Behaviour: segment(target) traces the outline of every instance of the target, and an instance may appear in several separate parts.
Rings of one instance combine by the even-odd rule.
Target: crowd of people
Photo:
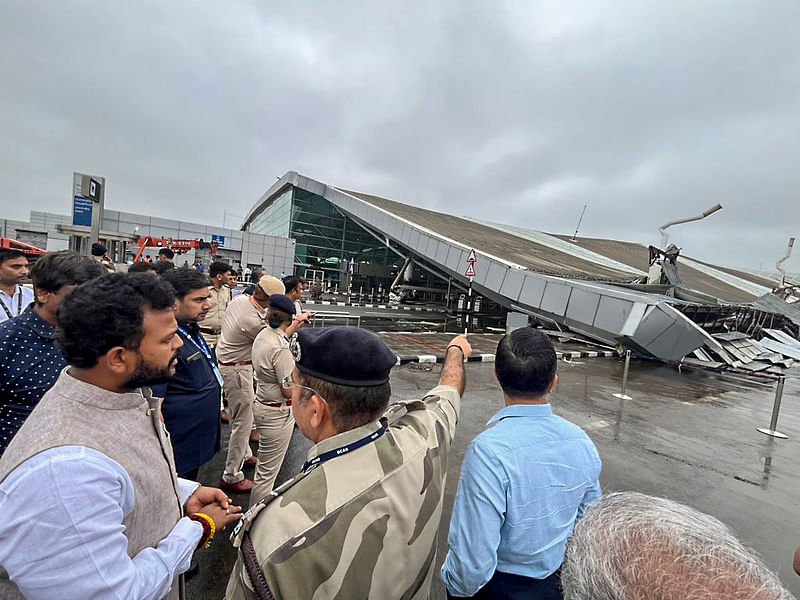
[[[632,492],[602,494],[599,481],[602,465],[595,445],[581,428],[554,414],[550,398],[558,382],[556,353],[548,337],[531,327],[505,334],[496,349],[495,374],[505,405],[469,445],[462,465],[449,530],[447,554],[439,574],[434,569],[448,460],[466,386],[465,364],[473,351],[465,335],[455,336],[446,348],[438,384],[418,399],[392,401],[390,375],[398,359],[377,335],[355,327],[309,328],[301,300],[309,286],[300,276],[273,277],[259,269],[250,270],[250,285],[239,293],[233,268],[221,261],[176,268],[168,248],[156,264],[143,261],[118,274],[101,246],[88,258],[69,251],[46,254],[30,268],[24,254],[0,250],[0,529],[0,598],[181,598],[193,555],[235,523],[231,539],[238,553],[224,596],[230,600],[281,598],[427,598],[434,577],[441,577],[449,598],[603,600],[705,598],[791,599],[777,577],[718,520],[676,502]],[[313,443],[303,468],[286,482],[276,481],[295,427]],[[197,484],[198,471],[220,450],[223,420],[231,427],[224,468],[217,488]],[[227,494],[249,493],[247,514]],[[247,465],[255,467],[252,481],[244,475]],[[30,274],[34,291],[23,285]],[[800,550],[794,565],[800,574]]]

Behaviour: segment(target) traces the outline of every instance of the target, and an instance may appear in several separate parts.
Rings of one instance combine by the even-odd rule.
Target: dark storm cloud
[[[25,218],[30,207],[67,213],[72,170],[83,170],[108,177],[108,207],[222,225],[223,211],[242,215],[275,178],[292,169],[323,181],[454,214],[571,234],[584,204],[588,204],[581,234],[656,243],[660,223],[698,213],[719,201],[726,207],[707,221],[675,228],[670,237],[690,255],[722,263],[767,268],[783,253],[788,236],[799,233],[797,157],[800,153],[800,60],[795,33],[800,7],[795,1],[743,2],[702,2],[374,3],[205,3],[13,2],[0,7],[3,89],[0,99],[0,163],[4,216]]]

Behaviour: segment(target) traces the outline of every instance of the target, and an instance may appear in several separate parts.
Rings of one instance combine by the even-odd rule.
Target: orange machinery
[[[140,248],[133,262],[138,262],[146,248],[151,247],[164,248],[168,248],[177,254],[182,254],[193,249],[211,249],[211,257],[216,257],[217,250],[219,245],[217,241],[211,242],[206,242],[202,239],[175,239],[157,238],[146,236],[140,238],[137,242]]]
[[[47,251],[38,247],[6,237],[7,238],[0,237],[0,249],[7,250],[17,250],[23,252],[29,259],[43,255],[47,253]]]

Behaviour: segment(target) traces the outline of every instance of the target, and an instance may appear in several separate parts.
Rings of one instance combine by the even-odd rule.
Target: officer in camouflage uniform
[[[448,454],[456,427],[464,385],[464,362],[472,350],[465,337],[459,335],[448,345],[439,384],[421,400],[388,404],[390,395],[389,372],[398,359],[374,334],[359,329],[343,328],[300,330],[295,346],[296,368],[283,384],[292,390],[292,408],[299,430],[314,443],[302,472],[252,507],[233,536],[239,555],[226,591],[227,600],[276,599],[427,599],[432,579]]]

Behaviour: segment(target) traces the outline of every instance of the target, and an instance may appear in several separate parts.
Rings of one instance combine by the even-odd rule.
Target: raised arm
[[[465,387],[465,374],[464,363],[471,354],[472,350],[471,346],[464,335],[459,335],[450,342],[446,350],[445,359],[439,381],[439,385],[448,385],[454,387],[458,390],[459,395],[463,395]]]

